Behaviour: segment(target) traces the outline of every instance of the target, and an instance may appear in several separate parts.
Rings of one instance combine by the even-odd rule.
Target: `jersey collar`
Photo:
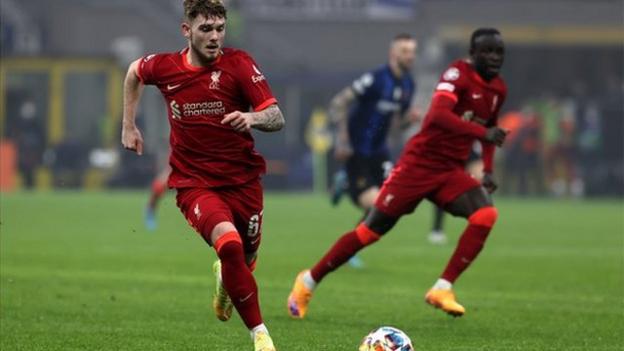
[[[213,66],[220,62],[223,55],[223,51],[222,50],[216,59],[216,60],[206,67],[200,67],[194,66],[188,61],[187,54],[189,50],[188,46],[187,48],[183,49],[180,53],[182,56],[182,62],[185,68],[189,70],[194,72],[198,72],[204,70]]]

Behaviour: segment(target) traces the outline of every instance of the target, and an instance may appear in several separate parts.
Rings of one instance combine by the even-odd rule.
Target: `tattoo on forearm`
[[[275,105],[269,107],[262,111],[256,112],[255,121],[253,128],[258,130],[268,132],[281,130],[285,123],[282,113],[279,108]]]

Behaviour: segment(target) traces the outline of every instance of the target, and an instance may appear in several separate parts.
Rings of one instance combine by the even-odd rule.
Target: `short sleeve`
[[[266,79],[266,78],[254,60],[247,54],[241,56],[241,60],[238,65],[237,69],[239,82],[240,82],[243,94],[254,111],[260,111],[273,104],[277,103],[277,99],[273,95]]]
[[[465,88],[466,82],[467,77],[464,77],[465,73],[461,71],[457,66],[451,65],[442,75],[439,81],[434,90],[434,95],[442,95],[447,96],[457,102],[462,92]]]
[[[137,70],[138,79],[139,78],[143,84],[150,85],[156,84],[158,81],[158,74],[157,70],[158,64],[162,59],[163,55],[152,54],[141,57]]]
[[[355,94],[359,98],[365,98],[374,95],[377,88],[378,80],[373,72],[367,72],[352,82],[351,87]]]

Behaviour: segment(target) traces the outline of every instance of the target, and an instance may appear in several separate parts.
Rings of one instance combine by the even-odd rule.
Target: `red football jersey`
[[[265,172],[265,161],[255,149],[252,135],[247,132],[237,132],[229,125],[221,125],[224,115],[234,111],[262,110],[277,102],[273,95],[265,78],[252,58],[244,51],[226,48],[212,65],[204,68],[191,66],[186,57],[188,48],[180,52],[150,55],[141,59],[138,71],[139,79],[145,84],[156,85],[165,98],[168,108],[168,116],[171,128],[170,137],[171,154],[169,159],[172,170],[169,180],[169,186],[174,188],[231,186],[248,182]]]
[[[426,116],[421,131],[411,138],[404,150],[400,162],[413,165],[423,165],[427,167],[439,169],[447,169],[451,167],[464,167],[476,138],[475,133],[484,136],[486,128],[496,125],[498,114],[506,96],[507,89],[502,78],[497,77],[488,82],[484,81],[469,62],[459,60],[452,63],[448,69],[443,73],[434,93],[434,98],[439,94],[447,96],[455,102],[452,112],[461,123],[455,128],[445,128],[435,121],[436,113],[430,113]]]

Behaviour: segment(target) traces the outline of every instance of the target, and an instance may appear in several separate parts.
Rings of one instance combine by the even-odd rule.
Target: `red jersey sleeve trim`
[[[277,103],[277,99],[275,98],[269,98],[262,103],[256,107],[254,107],[254,111],[261,111],[274,104]]]
[[[451,99],[456,103],[458,102],[458,97],[454,94],[449,92],[441,91],[436,91],[433,96],[434,98],[438,96],[445,96]]]

